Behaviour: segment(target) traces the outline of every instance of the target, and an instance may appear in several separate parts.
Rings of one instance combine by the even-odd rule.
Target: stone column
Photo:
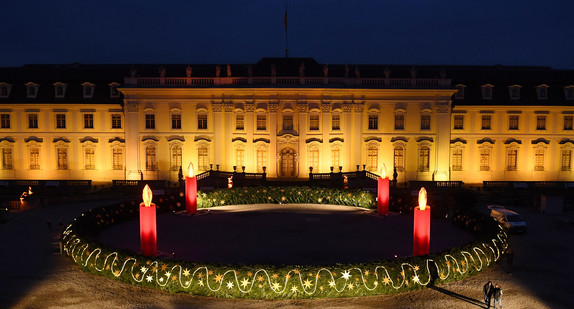
[[[448,181],[450,178],[449,172],[450,160],[450,140],[451,110],[450,101],[438,101],[436,104],[436,142],[435,163],[436,161],[435,170],[435,174],[434,181]]]
[[[139,130],[140,126],[139,113],[139,103],[135,100],[124,100],[125,130],[125,171],[126,173],[125,178],[128,180],[139,180],[141,177],[140,172],[143,169],[140,164],[141,159],[140,156],[140,145]]]

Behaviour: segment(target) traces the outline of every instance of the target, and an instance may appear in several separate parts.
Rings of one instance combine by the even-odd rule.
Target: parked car
[[[491,210],[490,216],[496,219],[504,228],[510,232],[522,233],[526,231],[527,226],[526,222],[522,216],[518,213],[510,210],[503,207],[499,205],[491,205],[487,207]],[[490,207],[492,206],[499,206],[501,207]]]

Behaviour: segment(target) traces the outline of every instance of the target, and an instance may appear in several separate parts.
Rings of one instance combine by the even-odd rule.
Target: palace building
[[[264,58],[255,64],[135,65],[27,65],[20,67],[0,68],[0,180],[37,179],[42,180],[91,180],[96,183],[110,183],[114,180],[135,179],[177,181],[180,166],[186,174],[190,161],[200,171],[218,168],[225,171],[266,172],[268,178],[294,179],[307,178],[311,168],[314,173],[366,170],[379,174],[384,163],[390,175],[396,166],[398,182],[440,180],[462,181],[470,185],[488,181],[574,181],[572,154],[574,147],[574,70],[555,70],[549,67],[473,66],[347,65],[320,64],[310,58]]]

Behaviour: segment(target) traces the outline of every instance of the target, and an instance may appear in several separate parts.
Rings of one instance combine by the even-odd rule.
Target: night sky
[[[400,64],[529,65],[550,66],[555,68],[574,69],[574,1],[556,0],[535,1],[531,0],[464,0],[456,1],[434,0],[288,0],[288,36],[290,57],[313,57],[320,63],[345,64]],[[285,11],[285,0],[241,0],[207,1],[192,0],[86,1],[72,0],[38,1],[22,0],[18,1],[3,1],[0,11],[0,66],[16,66],[39,63],[189,63],[254,63],[263,57],[280,57],[285,55],[285,30],[283,22]]]

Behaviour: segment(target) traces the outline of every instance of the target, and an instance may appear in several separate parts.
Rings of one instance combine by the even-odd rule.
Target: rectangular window
[[[508,149],[507,156],[507,170],[510,171],[516,171],[517,169],[517,149]]]
[[[35,86],[30,85],[30,87],[29,85],[27,89],[28,91],[28,97],[35,97],[36,95],[36,90]]]
[[[483,171],[489,171],[490,169],[490,149],[488,148],[484,148],[480,149],[480,170]]]
[[[452,170],[455,171],[461,171],[462,169],[462,149],[458,148],[454,148],[452,154]]]
[[[333,148],[332,151],[332,161],[334,169],[334,172],[340,172],[340,149],[338,148]]]
[[[237,148],[236,151],[236,172],[241,172],[243,171],[244,161],[244,149],[242,148]]]
[[[156,148],[152,146],[148,146],[147,148],[146,146],[146,170],[149,171],[156,171],[157,169],[156,150]]]
[[[258,131],[264,130],[262,131],[266,130],[266,115],[257,115],[257,122],[256,126]]]
[[[31,129],[37,129],[38,127],[38,114],[29,114],[28,117],[28,128]]]
[[[267,155],[267,151],[265,147],[259,147],[257,150],[257,171],[258,173],[262,173],[263,171],[263,167],[267,167],[266,166],[267,159],[266,161]]]
[[[64,114],[56,114],[56,128],[61,129],[67,128],[66,127],[66,115]]]
[[[92,114],[84,114],[84,129],[93,129],[94,127],[94,115]]]
[[[206,147],[202,147],[198,148],[198,170],[200,171],[204,171],[208,170],[209,163],[208,154],[208,148]]]
[[[519,116],[517,115],[512,115],[510,116],[509,117],[509,130],[518,130],[519,128]]]
[[[290,115],[283,115],[283,130],[293,130],[294,125],[293,124],[293,115],[292,115],[288,114]]]
[[[13,163],[12,148],[3,148],[2,151],[2,165],[3,169],[7,170],[11,170],[13,167]]]
[[[542,149],[537,149],[535,150],[534,161],[534,170],[537,171],[544,171],[544,150]]]
[[[207,129],[207,114],[198,114],[197,119],[198,117],[198,129]]]
[[[95,149],[93,148],[85,148],[85,169],[88,170],[94,170],[95,168]]]
[[[171,117],[171,128],[174,129],[181,129],[181,114],[172,114]]]
[[[571,157],[572,151],[569,149],[564,149],[562,150],[561,159],[561,170],[564,171],[570,171],[571,169]]]
[[[491,115],[482,115],[481,124],[481,129],[484,130],[491,130],[491,125],[492,119]]]
[[[319,115],[310,115],[309,122],[309,130],[319,130]]]
[[[155,115],[153,114],[146,114],[145,117],[145,128],[148,129],[155,129]]]
[[[235,124],[236,130],[244,130],[244,115],[242,114],[236,114],[235,120]]]
[[[421,130],[430,130],[430,128],[431,116],[427,114],[423,114],[425,115],[421,115]]]
[[[456,130],[463,130],[464,128],[464,115],[455,115],[454,118],[454,127],[452,127]]]
[[[427,146],[423,146],[419,151],[419,172],[427,172],[429,171],[430,155],[430,150]]]
[[[30,157],[30,168],[31,170],[35,170],[40,169],[40,149],[36,147],[33,147],[29,149]]]
[[[0,114],[0,128],[7,129],[9,129],[11,124],[10,121],[10,114]]]
[[[395,114],[395,119],[394,124],[395,130],[404,130],[405,126],[404,121],[405,123],[405,119],[404,114]]]
[[[318,173],[319,171],[319,149],[316,147],[311,147],[313,148],[309,149],[309,167],[312,167],[314,173]]]
[[[331,118],[332,122],[332,130],[340,130],[341,126],[340,125],[340,114],[332,114]]]
[[[546,130],[546,116],[539,116],[541,115],[537,116],[536,129],[539,130]]]
[[[398,146],[394,148],[394,157],[393,161],[394,165],[397,169],[397,170],[402,171],[404,170],[404,149],[402,146]]]
[[[563,125],[564,130],[569,130],[567,131],[573,130],[573,128],[574,116],[568,115],[566,116],[564,116],[564,127]]]
[[[91,90],[93,90],[91,85],[85,85],[84,88],[84,98],[91,98],[93,93],[93,91]]]
[[[57,148],[57,169],[60,170],[67,170],[68,168],[67,148],[59,147],[61,148]]]
[[[112,166],[113,170],[123,170],[123,152],[122,148],[113,148],[112,155]]]
[[[367,162],[368,170],[374,173],[378,173],[378,148],[372,146],[367,149]]]
[[[371,130],[378,130],[378,115],[369,115],[368,118],[368,129]]]
[[[181,146],[176,144],[172,146],[171,151],[171,170],[176,171],[182,166],[182,150]]]
[[[112,129],[121,129],[122,127],[122,119],[121,114],[113,114],[111,115],[112,119]]]

